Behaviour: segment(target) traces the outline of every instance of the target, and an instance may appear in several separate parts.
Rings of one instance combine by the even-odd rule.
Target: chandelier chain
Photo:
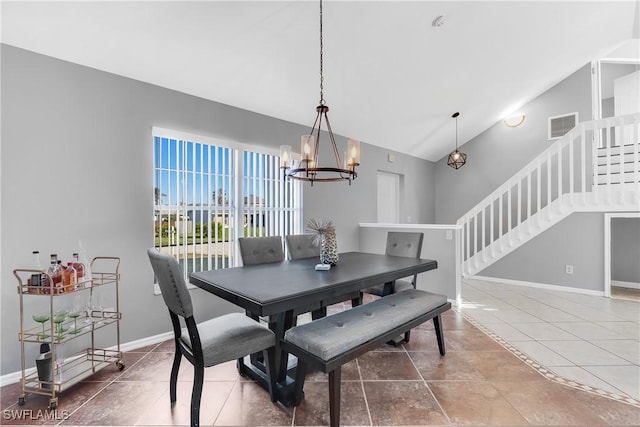
[[[323,17],[322,0],[320,0],[320,105],[325,105],[323,90],[323,21]]]

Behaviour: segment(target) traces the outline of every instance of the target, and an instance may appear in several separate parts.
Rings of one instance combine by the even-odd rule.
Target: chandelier
[[[455,139],[456,143],[456,147],[454,151],[451,152],[448,156],[447,165],[454,168],[454,169],[458,169],[463,166],[466,162],[467,156],[466,154],[458,150],[458,117],[460,114],[458,111],[451,116],[456,119],[456,135]]]
[[[280,162],[286,178],[310,182],[312,186],[314,182],[325,182],[348,181],[351,185],[351,181],[357,177],[356,167],[360,165],[360,142],[352,139],[347,141],[347,148],[342,161],[341,159],[327,114],[329,109],[324,98],[323,75],[323,37],[322,14],[322,0],[320,0],[320,101],[316,109],[316,118],[309,134],[301,136],[301,143],[300,160],[294,164],[291,145],[280,145]],[[319,159],[321,129],[324,121],[335,159],[335,166],[320,166]]]

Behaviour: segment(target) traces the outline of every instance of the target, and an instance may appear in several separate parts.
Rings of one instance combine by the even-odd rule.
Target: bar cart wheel
[[[49,404],[49,409],[51,410],[55,410],[57,408],[58,400],[57,398],[53,398],[55,399],[50,399]]]
[[[17,403],[19,406],[23,406],[25,403],[25,398],[24,396],[20,396],[18,399]]]
[[[119,359],[116,363],[116,365],[120,371],[124,370],[125,366],[125,364],[120,360]]]

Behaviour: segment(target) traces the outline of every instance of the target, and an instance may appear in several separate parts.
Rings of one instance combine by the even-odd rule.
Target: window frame
[[[185,143],[201,144],[226,150],[231,150],[232,156],[229,178],[232,182],[229,184],[234,193],[230,195],[229,216],[233,218],[233,240],[229,243],[233,250],[229,255],[230,263],[226,268],[234,267],[240,265],[240,251],[237,242],[239,237],[244,236],[244,232],[236,232],[244,229],[244,220],[251,215],[251,209],[245,203],[246,198],[257,195],[251,192],[251,188],[245,193],[245,179],[260,179],[260,175],[245,176],[244,162],[246,157],[252,158],[270,155],[277,164],[272,165],[270,179],[276,184],[284,184],[286,179],[283,174],[279,177],[280,172],[279,163],[279,149],[270,147],[233,141],[171,129],[154,126],[151,133],[152,153],[152,181],[154,188],[153,202],[154,224],[153,228],[154,238],[153,247],[158,247],[155,242],[156,224],[158,211],[162,216],[162,210],[155,210],[161,203],[156,204],[155,188],[161,188],[156,181],[156,175],[159,171],[158,165],[163,163],[156,160],[156,138],[164,138]],[[271,214],[273,210],[289,213],[285,221],[292,233],[302,233],[304,229],[303,220],[303,187],[301,182],[291,179],[290,186],[291,207],[281,206],[283,198],[276,207],[265,206],[263,214]],[[280,235],[284,240],[285,228],[276,226],[280,233],[270,233],[266,226],[263,235]],[[178,165],[178,175],[190,172],[186,166]],[[217,209],[217,205],[208,203],[206,211],[210,217],[213,209]],[[187,247],[188,243],[180,242],[177,256]],[[160,289],[154,277],[154,294],[159,295]],[[185,267],[184,276],[189,288],[196,288],[188,282],[188,274]],[[195,211],[195,204],[189,205],[185,203],[183,211],[188,211],[189,206],[193,206]],[[217,169],[207,171],[207,176],[217,173]],[[270,178],[264,176],[264,182]],[[256,190],[255,184],[252,189]]]

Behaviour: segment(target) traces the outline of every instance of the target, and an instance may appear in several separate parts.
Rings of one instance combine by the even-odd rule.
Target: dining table
[[[296,325],[296,316],[303,310],[311,311],[335,302],[342,295],[347,301],[353,293],[382,283],[392,291],[395,280],[438,268],[436,260],[392,256],[360,252],[339,253],[339,262],[328,270],[316,270],[319,259],[315,257],[263,264],[197,272],[189,274],[190,283],[244,309],[247,314],[256,319],[261,316],[270,318],[269,327],[276,335],[276,351],[275,370],[277,379],[275,392],[276,399],[286,406],[294,405],[295,358],[280,349],[279,345],[287,330]],[[264,387],[268,387],[265,368],[259,355],[252,355],[247,362],[238,360],[238,368],[241,374],[255,380]]]

